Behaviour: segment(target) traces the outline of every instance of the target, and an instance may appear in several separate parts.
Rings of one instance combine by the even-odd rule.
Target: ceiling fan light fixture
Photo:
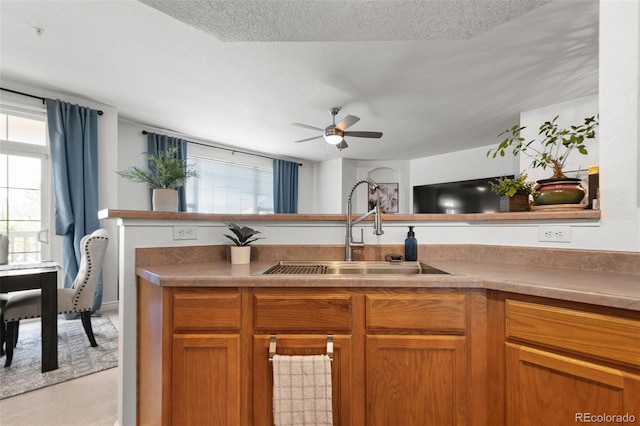
[[[343,139],[341,135],[335,134],[331,134],[329,135],[325,135],[325,141],[330,144],[333,145],[337,145],[342,142]]]
[[[335,124],[330,126],[325,129],[324,133],[324,137],[326,142],[332,145],[337,145],[342,142],[343,138],[342,130],[336,128]]]

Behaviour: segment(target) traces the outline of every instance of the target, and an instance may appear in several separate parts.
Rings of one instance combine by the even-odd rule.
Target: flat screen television
[[[490,183],[503,176],[462,181],[423,185],[413,187],[413,214],[430,213],[454,214],[477,213],[488,213],[499,212],[499,196],[491,191]],[[511,175],[506,177],[515,177]]]

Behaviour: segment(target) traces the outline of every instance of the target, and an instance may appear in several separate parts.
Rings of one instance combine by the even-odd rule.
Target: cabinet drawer
[[[279,331],[317,331],[326,332],[347,331],[351,329],[352,321],[352,295],[302,295],[298,296],[276,295],[255,295],[255,327],[257,331],[272,333]]]
[[[173,327],[174,331],[186,330],[198,331],[213,330],[219,330],[236,331],[240,329],[241,323],[241,295],[237,293],[215,293],[215,294],[204,292],[176,292],[173,296]]]
[[[636,366],[640,365],[640,321],[584,311],[512,300],[506,300],[506,338],[517,339],[537,343],[543,345],[567,350],[600,358],[624,363]]]
[[[417,294],[395,295],[387,294],[383,295],[366,295],[366,325],[368,330],[399,330],[464,332],[466,328],[466,299],[464,294]]]

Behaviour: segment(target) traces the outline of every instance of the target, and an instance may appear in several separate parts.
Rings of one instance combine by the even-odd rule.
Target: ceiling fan
[[[292,123],[292,125],[323,132],[322,135],[295,141],[297,143],[309,141],[324,137],[325,141],[330,144],[334,145],[340,150],[347,148],[349,146],[344,139],[345,136],[372,138],[380,138],[383,134],[382,132],[360,131],[344,131],[356,123],[361,119],[359,117],[348,115],[337,124],[335,122],[335,118],[340,109],[341,108],[335,107],[330,109],[333,121],[333,124],[328,126],[324,129],[317,127],[299,123]]]

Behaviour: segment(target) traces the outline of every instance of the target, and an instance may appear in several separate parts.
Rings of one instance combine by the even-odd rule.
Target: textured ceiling
[[[152,3],[157,9],[136,0],[0,1],[0,82],[3,87],[22,89],[34,86],[115,106],[123,119],[269,155],[320,161],[339,157],[365,159],[402,159],[417,158],[495,144],[500,131],[516,123],[520,112],[598,93],[598,0],[555,0],[547,3],[527,1],[372,1],[208,2],[178,1],[165,13],[166,4]],[[350,130],[384,132],[382,139],[348,138],[349,148],[341,151],[319,139],[304,143],[292,142],[316,135],[313,130],[291,126],[292,121],[322,128],[331,123],[329,107],[342,107],[337,120],[348,114],[362,118]],[[333,37],[340,41],[222,41],[240,39],[265,40],[269,37],[282,37],[302,40],[306,33],[323,40]],[[415,39],[398,41],[399,31],[419,31]],[[223,8],[216,20],[209,16],[214,7]],[[412,16],[398,20],[397,16],[412,8]],[[45,29],[41,37],[33,33],[34,25]],[[337,22],[334,15],[350,17]],[[392,11],[380,11],[391,4]]]
[[[468,39],[539,7],[551,0],[474,0],[378,1],[205,1],[142,0],[142,2],[194,27],[202,30],[224,42],[242,42],[357,41],[388,41]]]

